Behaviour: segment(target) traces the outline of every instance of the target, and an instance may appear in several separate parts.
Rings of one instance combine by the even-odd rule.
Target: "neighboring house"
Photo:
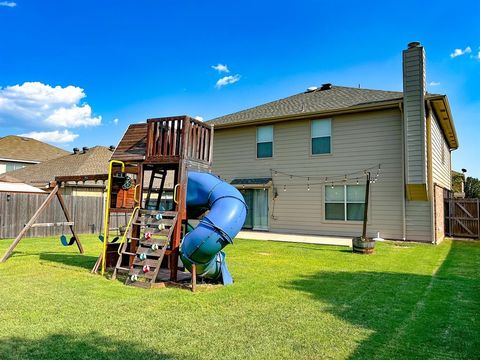
[[[74,176],[104,174],[108,174],[109,161],[112,154],[113,148],[109,148],[101,146],[96,146],[92,148],[84,147],[81,151],[75,148],[73,153],[54,159],[8,173],[12,176],[24,182],[39,188],[45,189],[50,181],[53,181],[56,176]],[[102,196],[105,185],[101,182],[97,183],[90,181],[85,183],[71,184],[65,186],[64,194],[71,194],[81,196]]]
[[[68,154],[67,151],[31,138],[11,135],[0,138],[0,174],[11,171],[23,168],[23,167],[40,163],[44,161],[54,159]]]
[[[303,93],[211,120],[215,126],[213,164],[213,171],[233,184],[242,191],[250,210],[246,228],[290,233],[345,236],[358,236],[361,232],[363,216],[365,187],[364,169],[371,169],[374,180],[380,166],[379,177],[371,186],[368,222],[368,235],[375,236],[378,231],[383,238],[435,242],[444,239],[443,210],[444,190],[451,190],[451,151],[459,147],[447,96],[426,93],[425,56],[423,47],[418,43],[411,43],[403,53],[403,92],[372,90],[326,85],[319,88],[310,88]]]

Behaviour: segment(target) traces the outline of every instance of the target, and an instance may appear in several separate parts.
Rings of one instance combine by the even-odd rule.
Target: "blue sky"
[[[0,136],[11,134],[31,134],[61,147],[87,146],[116,144],[128,125],[152,117],[185,114],[209,119],[300,92],[309,86],[330,82],[337,85],[392,90],[402,90],[401,52],[409,42],[418,40],[425,46],[427,57],[427,80],[430,92],[448,94],[461,147],[453,154],[454,169],[467,168],[470,175],[480,177],[478,137],[480,133],[480,29],[478,25],[479,1],[405,1],[391,5],[384,1],[342,2],[320,1],[239,1],[235,2],[203,1],[52,1],[0,0]],[[211,67],[218,64],[227,65],[229,72],[219,71]],[[8,105],[4,99],[15,99],[15,105]],[[223,86],[215,85],[223,77]]]

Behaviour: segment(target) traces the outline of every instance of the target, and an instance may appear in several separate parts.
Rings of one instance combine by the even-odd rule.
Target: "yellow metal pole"
[[[105,202],[105,208],[104,231],[104,237],[102,255],[102,268],[101,272],[102,276],[104,275],[106,263],[106,256],[107,246],[109,235],[109,218],[110,214],[111,196],[111,190],[112,176],[113,164],[119,164],[122,168],[122,172],[126,171],[125,170],[125,164],[121,161],[115,160],[111,160],[109,164],[109,171],[107,183],[107,196]]]
[[[140,208],[141,207],[137,206],[133,209],[133,211],[131,215],[127,226],[121,240],[119,244],[118,251],[117,251],[120,256],[122,244],[125,242],[127,235],[128,231],[129,231],[134,218],[136,213]]]

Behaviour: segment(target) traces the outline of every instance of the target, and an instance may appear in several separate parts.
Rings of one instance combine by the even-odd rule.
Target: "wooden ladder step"
[[[174,217],[176,216],[178,212],[174,211],[160,211],[156,210],[140,209],[139,211],[141,215],[147,214],[150,215],[162,214],[163,217]]]
[[[129,276],[133,275],[137,275],[140,279],[143,278],[150,279],[150,280],[154,278],[155,274],[155,272],[154,271],[150,271],[146,273],[144,273],[142,267],[140,267],[136,268],[130,269],[129,274]]]
[[[122,255],[133,256],[137,255],[136,254],[136,253],[124,251],[123,253],[122,251]]]
[[[155,268],[159,266],[160,266],[159,263],[158,259],[149,259],[141,260],[138,258],[136,258],[133,263],[133,265],[142,267],[146,265],[147,265],[151,268]]]
[[[123,267],[119,266],[121,267],[116,267],[117,272],[118,271],[125,272],[130,272],[130,270],[132,269]]]
[[[142,254],[144,254],[148,256],[153,256],[160,257],[162,253],[162,250],[160,249],[153,251],[152,252],[151,247],[145,247],[139,246],[137,249],[137,255]]]

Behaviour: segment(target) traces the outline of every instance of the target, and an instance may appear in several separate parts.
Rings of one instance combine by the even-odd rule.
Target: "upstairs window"
[[[337,186],[325,186],[325,219],[328,220],[353,221],[363,221],[365,194],[365,185],[339,185]]]
[[[257,158],[269,158],[273,157],[273,125],[267,126],[261,126],[257,127],[256,138],[257,154]]]
[[[323,119],[321,120],[313,120],[311,123],[311,151],[312,155],[319,154],[331,154],[331,119]]]

